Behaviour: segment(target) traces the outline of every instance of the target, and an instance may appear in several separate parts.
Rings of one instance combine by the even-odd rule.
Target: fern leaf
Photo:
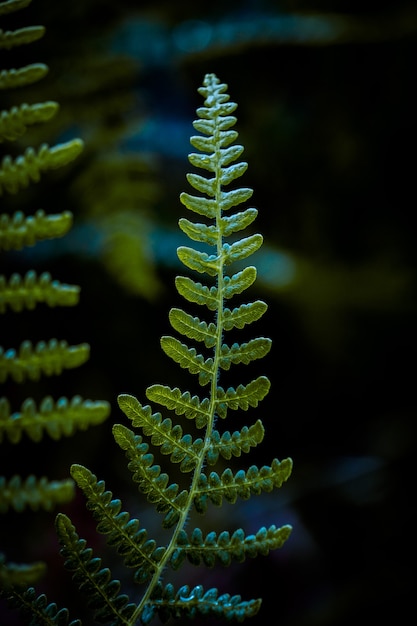
[[[0,215],[0,250],[19,250],[26,246],[31,246],[41,240],[62,237],[69,231],[72,225],[73,217],[71,212],[67,211],[57,214],[46,215],[44,211],[40,209],[32,216],[26,216],[20,211],[15,212],[11,218],[6,214]]]
[[[6,90],[25,86],[36,82],[45,77],[48,72],[48,67],[42,63],[34,63],[17,69],[3,70],[0,73],[0,90]]]
[[[181,229],[190,239],[210,245],[215,245],[217,241],[218,234],[217,230],[215,226],[201,223],[195,223],[185,218],[181,218],[178,223]]]
[[[220,267],[220,258],[216,255],[210,255],[204,252],[201,252],[185,246],[177,247],[177,254],[182,263],[191,269],[200,273],[205,273],[211,276],[215,276],[218,274]]]
[[[145,494],[149,502],[155,504],[157,512],[166,513],[163,522],[163,527],[168,528],[175,524],[180,517],[188,495],[186,489],[178,493],[179,488],[176,483],[169,484],[169,476],[165,473],[161,473],[161,467],[153,464],[154,456],[149,453],[147,444],[142,444],[142,438],[120,424],[115,424],[113,428],[113,434],[118,445],[124,450],[129,460],[129,468],[132,473],[133,480],[138,483],[140,491]]]
[[[0,115],[0,141],[7,140],[12,141],[23,135],[26,131],[28,126],[34,124],[48,121],[55,115],[58,110],[59,106],[56,102],[50,101],[29,105],[24,103],[19,106],[14,106],[8,111],[2,111]]]
[[[146,393],[149,400],[156,402],[166,407],[171,410],[174,410],[177,415],[183,415],[188,419],[194,419],[198,429],[202,428],[206,425],[210,415],[209,408],[210,402],[208,398],[201,400],[195,395],[193,396],[188,392],[183,392],[178,388],[172,388],[162,385],[156,384],[147,388]]]
[[[260,337],[241,344],[235,343],[230,347],[225,344],[222,345],[220,359],[219,361],[221,369],[228,370],[232,364],[242,363],[247,364],[253,360],[262,358],[270,351],[272,341],[268,338]]]
[[[81,621],[77,619],[69,621],[69,611],[65,608],[59,609],[55,603],[49,603],[45,594],[37,595],[34,587],[23,590],[16,588],[9,589],[8,592],[3,594],[7,599],[10,607],[19,609],[24,619],[32,626],[81,626]]]
[[[198,528],[194,529],[190,537],[183,529],[178,537],[177,548],[174,552],[171,559],[171,566],[176,570],[181,564],[185,557],[194,565],[198,566],[202,563],[209,567],[213,567],[218,560],[223,566],[229,566],[233,560],[242,562],[247,558],[254,558],[260,555],[265,556],[272,550],[281,548],[290,535],[292,528],[287,525],[278,528],[273,524],[267,530],[264,526],[258,530],[256,534],[246,535],[242,529],[238,529],[231,536],[228,531],[224,531],[219,534],[211,532],[204,537],[202,531]]]
[[[0,30],[0,49],[6,49],[8,50],[16,46],[19,46],[25,44],[29,44],[41,38],[45,32],[45,27],[41,26],[30,26],[18,29],[14,31],[4,31]]]
[[[87,547],[85,540],[79,538],[75,528],[67,516],[61,513],[56,517],[56,528],[61,547],[60,551],[65,560],[65,566],[68,571],[72,572],[73,580],[88,597],[88,605],[94,609],[94,616],[97,622],[102,623],[110,622],[114,624],[131,626],[130,618],[136,608],[134,604],[129,602],[128,596],[124,594],[119,594],[120,588],[120,582],[111,578],[111,571],[107,568],[102,568],[101,559],[93,556],[93,551]]]
[[[87,498],[87,508],[92,511],[94,518],[97,522],[97,531],[108,536],[107,543],[116,548],[118,553],[122,556],[126,566],[136,570],[134,578],[137,583],[146,583],[154,573],[165,551],[164,547],[157,547],[155,541],[148,538],[147,530],[141,528],[138,519],[131,519],[128,513],[121,510],[121,500],[112,498],[112,492],[106,491],[104,481],[98,481],[96,476],[83,466],[75,464],[71,466],[71,475]]]
[[[238,212],[228,216],[222,216],[220,220],[220,227],[223,237],[227,237],[234,233],[244,229],[250,225],[256,218],[258,213],[257,209],[253,208],[249,208],[243,211]]]
[[[172,427],[172,421],[168,418],[163,420],[160,413],[152,414],[150,406],[144,406],[133,396],[126,394],[121,394],[118,398],[118,402],[120,407],[132,422],[132,425],[142,429],[143,433],[151,438],[151,443],[156,446],[160,446],[160,450],[162,454],[169,455],[171,463],[180,463],[180,470],[184,472],[192,471],[197,463],[203,446],[203,440],[199,438],[193,441],[190,434],[183,435],[183,431],[179,423]]]
[[[59,341],[55,339],[51,339],[47,343],[43,341],[37,343],[34,348],[30,341],[26,341],[21,344],[18,352],[14,349],[10,349],[5,352],[0,346],[0,382],[4,382],[8,376],[9,376],[18,383],[22,382],[27,378],[31,380],[37,381],[43,373],[45,376],[58,375],[65,369],[78,367],[88,359],[89,355],[89,345],[85,343],[73,346],[69,346],[65,340]]]
[[[9,404],[6,398],[0,398],[0,444],[6,435],[11,443],[15,444],[20,442],[21,438],[24,433],[34,442],[39,442],[43,438],[44,430],[52,439],[57,440],[64,436],[71,436],[78,430],[85,430],[90,426],[102,423],[108,416],[110,412],[110,406],[108,402],[100,401],[83,400],[81,396],[77,395],[70,400],[62,396],[55,403],[50,395],[43,399],[38,409],[33,399],[29,398],[24,401],[20,412],[11,414]]]
[[[256,279],[257,272],[255,267],[249,266],[233,275],[231,277],[225,276],[224,281],[223,295],[225,299],[229,299],[236,295],[241,293],[252,285]]]
[[[212,431],[211,444],[208,449],[207,454],[207,464],[214,465],[217,461],[220,455],[229,461],[233,456],[239,457],[242,452],[248,453],[251,447],[258,445],[264,439],[264,428],[261,420],[257,420],[254,424],[249,427],[245,426],[239,431],[231,433],[228,430],[221,435],[217,430]]]
[[[56,169],[73,161],[81,152],[83,148],[83,142],[79,139],[75,139],[68,142],[56,145],[51,148],[47,144],[43,144],[36,153],[33,148],[27,148],[24,154],[18,157],[15,161],[9,156],[4,157],[0,171],[0,195],[5,191],[12,194],[17,193],[20,189],[28,186],[30,182],[38,182],[43,172]]]
[[[216,343],[217,329],[215,323],[210,323],[208,324],[197,317],[193,317],[182,310],[177,308],[170,309],[169,319],[172,326],[176,331],[190,338],[204,343],[207,348],[213,347]]]
[[[233,328],[237,328],[242,329],[244,326],[260,319],[267,309],[267,305],[261,300],[250,303],[241,305],[231,310],[229,308],[225,308],[223,312],[223,325],[225,330],[230,330]]]
[[[170,617],[179,618],[183,617],[194,618],[199,615],[206,617],[212,616],[225,618],[229,620],[234,619],[240,623],[246,618],[254,616],[259,610],[261,603],[261,599],[243,601],[239,595],[231,596],[227,594],[220,595],[215,587],[207,591],[200,585],[191,589],[186,584],[176,591],[171,583],[164,586],[160,584],[156,587],[151,597],[151,601],[147,604],[141,615],[142,624],[148,624],[157,612],[162,621],[167,621]]]
[[[235,389],[231,387],[226,390],[219,386],[217,390],[216,403],[217,414],[222,418],[226,417],[228,408],[235,410],[241,409],[246,411],[250,407],[256,408],[259,401],[263,400],[270,388],[270,381],[266,376],[261,376],[252,381],[246,386],[240,385]]]
[[[23,482],[20,476],[15,475],[8,482],[4,477],[0,477],[0,513],[4,513],[10,509],[20,512],[27,508],[29,508],[35,511],[42,509],[49,511],[53,510],[56,505],[70,501],[74,495],[74,488],[72,480],[53,481],[49,481],[44,477],[39,479],[32,475]]]
[[[224,244],[222,249],[223,261],[225,265],[229,265],[234,262],[242,260],[257,251],[261,247],[263,240],[262,235],[256,234],[240,240],[230,245],[226,243]]]
[[[239,470],[234,476],[232,471],[228,467],[220,476],[215,472],[211,472],[208,476],[203,473],[200,475],[195,495],[194,502],[197,511],[202,513],[206,511],[208,498],[214,504],[218,506],[222,504],[223,497],[230,503],[236,502],[237,498],[247,499],[253,494],[259,495],[262,492],[269,492],[276,488],[281,487],[282,483],[288,479],[292,469],[292,463],[291,459],[286,459],[280,462],[275,458],[270,466],[264,466],[258,470],[258,466],[252,465],[247,471]]]
[[[11,562],[6,562],[4,555],[0,553],[0,591],[6,589],[13,587],[26,587],[33,584],[43,577],[46,571],[46,565],[42,562],[36,562],[29,564],[23,564]]]
[[[38,277],[35,271],[30,270],[23,277],[18,274],[14,273],[7,282],[4,276],[0,275],[0,313],[4,313],[8,307],[15,312],[20,312],[25,309],[33,310],[38,303],[45,303],[48,307],[63,306],[73,306],[78,303],[80,288],[74,285],[62,284],[57,280],[53,280],[49,272],[44,272]]]
[[[183,368],[188,369],[191,373],[199,375],[199,383],[203,385],[207,384],[211,379],[214,371],[213,367],[214,363],[212,358],[206,359],[193,348],[190,348],[173,337],[169,336],[165,336],[161,338],[161,346],[165,353],[169,356]],[[226,359],[226,354],[224,358]]]
[[[6,15],[26,7],[33,1],[31,0],[7,0],[0,4],[0,16]]]
[[[217,309],[219,301],[217,287],[212,286],[210,288],[195,281],[188,277],[178,276],[175,281],[175,284],[179,294],[189,301],[198,304],[207,306],[209,310],[213,311]]]

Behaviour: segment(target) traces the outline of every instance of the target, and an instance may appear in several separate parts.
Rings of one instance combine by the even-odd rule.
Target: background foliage
[[[415,439],[414,361],[417,345],[415,329],[416,249],[413,222],[415,160],[410,148],[414,145],[416,100],[414,91],[417,15],[413,2],[365,2],[239,1],[202,3],[86,0],[61,3],[35,0],[29,8],[10,17],[3,29],[38,23],[48,28],[43,40],[14,52],[11,66],[40,61],[50,66],[49,76],[22,96],[22,101],[57,99],[62,110],[40,139],[48,143],[80,135],[87,145],[64,195],[58,177],[49,177],[7,204],[13,212],[22,201],[47,209],[73,210],[76,225],[63,242],[47,242],[30,251],[41,273],[42,263],[63,281],[82,285],[80,306],[60,316],[68,343],[88,339],[93,349],[88,367],[67,375],[79,394],[111,401],[115,422],[121,419],[116,403],[117,393],[141,394],[147,385],[175,377],[159,348],[159,337],[168,330],[167,310],[175,304],[176,246],[182,244],[176,223],[183,212],[177,196],[184,190],[191,125],[199,98],[196,90],[206,72],[214,72],[228,85],[231,98],[239,103],[237,127],[249,166],[244,182],[255,190],[253,201],[260,211],[256,226],[265,237],[257,288],[270,307],[263,322],[274,346],[264,365],[273,385],[262,407],[268,437],[255,455],[255,463],[272,455],[293,457],[296,468],[284,494],[213,511],[249,528],[290,521],[295,529],[286,547],[266,560],[251,561],[238,569],[212,570],[216,586],[235,587],[242,596],[265,596],[261,614],[251,622],[254,626],[272,611],[280,626],[348,625],[359,619],[397,618],[411,608],[412,572],[408,555],[412,529],[410,480]],[[147,522],[107,423],[60,444],[60,455],[50,453],[50,443],[23,443],[17,459],[12,446],[2,444],[2,461],[11,473],[44,472],[47,458],[51,475],[66,476],[71,462],[87,464]],[[30,521],[8,516],[8,556],[17,560],[47,560],[51,570],[43,583],[49,599],[71,606],[74,618],[84,611],[63,571],[51,516],[37,512]],[[81,497],[66,510],[92,543],[98,541]],[[34,322],[37,341],[54,316],[44,310]],[[23,262],[21,253],[13,259],[13,269]],[[10,346],[18,329],[10,327]]]

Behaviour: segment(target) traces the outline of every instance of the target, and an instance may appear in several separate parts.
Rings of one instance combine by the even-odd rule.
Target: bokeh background
[[[237,127],[249,166],[242,183],[254,189],[253,203],[259,210],[256,226],[266,243],[253,259],[260,276],[249,297],[266,299],[269,312],[248,332],[273,338],[273,350],[253,371],[269,375],[272,390],[258,408],[231,420],[230,430],[262,418],[268,436],[250,457],[233,460],[235,469],[290,456],[294,459],[294,475],[281,490],[219,509],[211,508],[205,528],[257,530],[261,526],[293,524],[293,534],[282,550],[226,569],[185,569],[180,575],[191,585],[217,586],[221,591],[264,598],[262,610],[250,623],[286,626],[344,626],[360,620],[375,624],[413,614],[415,578],[411,552],[415,543],[412,511],[414,504],[416,312],[415,147],[415,76],[417,13],[415,3],[275,0],[197,3],[188,1],[33,0],[31,6],[4,19],[3,29],[41,23],[47,27],[46,36],[39,42],[2,54],[2,68],[40,61],[50,66],[48,77],[32,87],[5,95],[3,109],[17,102],[59,101],[61,111],[53,121],[32,129],[13,150],[45,142],[52,144],[79,136],[86,142],[83,154],[71,167],[44,176],[41,182],[14,196],[2,197],[2,212],[71,209],[76,222],[68,236],[1,258],[3,273],[47,270],[61,281],[82,286],[80,306],[69,310],[45,309],[2,316],[0,339],[6,349],[29,337],[34,342],[52,337],[91,345],[91,359],[81,368],[24,387],[7,384],[1,391],[18,407],[24,397],[80,395],[111,402],[112,416],[103,424],[64,440],[1,445],[1,473],[65,478],[72,462],[85,463],[158,538],[159,522],[131,481],[125,459],[111,436],[111,423],[127,421],[117,407],[117,394],[127,391],[144,401],[146,385],[159,382],[198,392],[194,378],[174,369],[159,347],[159,336],[169,333],[168,312],[172,305],[183,305],[175,291],[174,278],[181,269],[174,250],[184,242],[176,223],[185,211],[177,196],[187,188],[189,141],[196,109],[203,102],[197,92],[206,72],[213,72],[228,85],[231,99],[239,103]],[[51,512],[2,515],[0,547],[12,561],[46,560],[50,570],[38,588],[86,624],[92,623],[85,605],[62,566]],[[97,535],[80,493],[74,502],[63,508],[129,592],[130,578]],[[1,604],[1,625],[22,623]],[[236,383],[248,381],[247,369],[238,369]]]

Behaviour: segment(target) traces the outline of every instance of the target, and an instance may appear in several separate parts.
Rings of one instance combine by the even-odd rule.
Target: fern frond
[[[31,0],[7,0],[0,4],[0,16],[6,15],[26,7],[33,1]]]
[[[19,443],[24,432],[33,442],[40,442],[45,431],[52,439],[57,440],[65,436],[71,436],[78,430],[85,430],[90,426],[102,423],[108,416],[110,412],[110,406],[108,402],[100,401],[83,400],[81,396],[77,395],[70,400],[64,397],[59,398],[56,402],[49,396],[44,397],[38,409],[33,399],[29,398],[24,401],[20,412],[11,414],[9,403],[6,398],[0,398],[0,444],[6,435],[11,443],[15,444]]]
[[[42,144],[37,153],[31,146],[25,150],[24,154],[18,157],[14,160],[9,156],[4,157],[0,171],[0,195],[5,191],[12,194],[17,193],[20,189],[28,186],[30,182],[39,182],[41,173],[59,168],[71,162],[80,154],[83,149],[83,142],[79,139],[73,140],[50,147],[46,144]]]
[[[236,389],[232,387],[225,391],[222,387],[218,386],[216,394],[216,408],[218,416],[224,419],[227,415],[227,409],[237,410],[239,409],[246,410],[250,407],[256,408],[259,402],[265,398],[270,388],[270,382],[268,378],[264,376],[260,376],[245,386],[240,384]]]
[[[20,512],[27,508],[29,508],[35,511],[42,509],[49,511],[53,510],[58,504],[66,503],[72,499],[74,495],[74,486],[73,481],[69,479],[60,481],[48,481],[47,477],[37,478],[32,474],[23,481],[19,475],[15,475],[8,482],[5,478],[0,476],[0,513],[5,513],[10,509]]]
[[[45,575],[46,567],[45,563],[41,562],[36,562],[29,564],[24,564],[11,562],[7,562],[3,554],[0,552],[0,590],[9,589],[16,586],[25,587],[33,584]]]
[[[148,501],[156,505],[156,511],[166,514],[163,521],[163,526],[167,529],[177,522],[181,514],[188,495],[186,490],[179,492],[179,486],[175,483],[169,484],[169,477],[166,473],[162,473],[159,465],[153,464],[154,456],[148,452],[149,446],[142,441],[142,437],[134,434],[131,430],[120,424],[114,424],[113,429],[113,434],[118,445],[124,450],[129,461],[128,467],[132,473],[132,478],[139,486],[139,490],[146,495]]]
[[[35,271],[29,270],[24,277],[14,272],[7,282],[4,276],[0,275],[0,313],[4,313],[8,307],[15,312],[20,312],[25,309],[33,310],[39,303],[45,303],[48,307],[63,306],[73,306],[77,304],[79,300],[80,287],[74,285],[62,284],[57,280],[53,280],[49,272],[45,272],[38,276]]]
[[[253,464],[247,471],[240,470],[234,475],[230,468],[226,468],[220,476],[215,472],[211,472],[208,476],[202,472],[199,478],[194,497],[194,504],[198,512],[202,513],[207,510],[208,499],[217,506],[221,506],[223,499],[233,504],[238,498],[247,499],[253,494],[258,495],[262,492],[270,492],[275,488],[279,488],[288,478],[291,473],[292,467],[292,459],[285,459],[281,462],[274,458],[271,465],[259,468]]]
[[[228,370],[232,364],[242,363],[247,364],[253,360],[263,358],[270,351],[272,341],[268,338],[260,337],[241,344],[235,343],[231,346],[223,344],[220,352],[219,365],[223,370]]]
[[[201,438],[193,440],[190,434],[183,435],[183,430],[179,424],[172,426],[172,421],[168,418],[163,420],[160,412],[152,414],[151,406],[144,406],[133,396],[126,394],[121,394],[118,398],[119,406],[131,421],[133,426],[142,429],[143,433],[151,438],[151,443],[155,446],[160,446],[161,453],[165,455],[170,455],[170,461],[173,463],[180,463],[180,471],[187,472],[192,471],[198,462],[204,443]]]
[[[288,524],[279,528],[272,524],[268,529],[261,527],[256,534],[246,535],[242,529],[238,529],[231,536],[228,531],[224,531],[219,534],[211,532],[204,537],[202,531],[198,528],[194,529],[190,537],[184,530],[180,532],[177,543],[177,547],[172,555],[170,563],[173,568],[177,570],[186,557],[194,566],[202,564],[212,568],[218,560],[223,566],[229,566],[232,560],[242,562],[247,558],[254,558],[260,555],[267,555],[270,551],[281,548],[290,535],[292,528]]]
[[[73,220],[73,214],[69,211],[64,211],[58,214],[53,214],[47,215],[44,210],[38,209],[33,216],[26,216],[20,211],[15,212],[12,216],[5,214],[0,214],[0,250],[19,250],[26,246],[31,246],[42,240],[58,238],[63,236],[70,230]]]
[[[0,49],[6,49],[8,50],[16,46],[19,46],[25,44],[29,44],[41,38],[45,32],[45,27],[41,26],[28,26],[12,31],[2,31],[0,28]]]
[[[17,69],[3,70],[0,73],[0,90],[5,90],[23,87],[36,82],[45,77],[49,70],[48,66],[42,63],[34,63]]]
[[[206,617],[212,616],[225,618],[229,621],[233,619],[240,622],[246,618],[254,616],[259,610],[261,603],[261,598],[243,602],[240,595],[231,596],[227,594],[220,595],[216,587],[205,591],[202,585],[197,585],[191,590],[188,585],[184,585],[176,591],[173,585],[169,583],[163,586],[160,582],[155,588],[151,596],[151,601],[146,605],[141,615],[142,624],[148,624],[157,613],[161,620],[165,623],[170,617],[179,618],[183,617],[194,618],[199,615]]]
[[[15,381],[19,383],[27,379],[36,381],[40,379],[41,375],[51,376],[60,374],[65,369],[78,367],[88,359],[90,349],[87,343],[71,346],[64,340],[51,339],[47,342],[43,341],[38,342],[34,348],[30,341],[24,341],[19,348],[18,352],[14,349],[10,349],[5,352],[0,346],[0,382],[4,382],[9,375]]]
[[[208,324],[204,321],[201,321],[198,317],[194,317],[188,314],[181,309],[176,308],[172,308],[169,313],[169,319],[172,326],[176,331],[190,338],[204,343],[207,348],[213,347],[216,342],[216,326],[213,322]]]
[[[165,353],[183,368],[188,369],[190,373],[199,375],[199,383],[203,386],[209,383],[213,375],[214,369],[214,362],[213,358],[204,359],[203,355],[197,353],[196,348],[190,348],[175,338],[170,336],[163,336],[161,339],[161,346]]]
[[[234,456],[239,457],[242,452],[248,453],[251,447],[257,446],[264,439],[264,428],[261,420],[257,420],[254,424],[249,427],[245,426],[239,431],[232,432],[226,430],[222,435],[216,430],[213,431],[211,438],[211,444],[207,452],[207,461],[209,465],[213,465],[218,461],[219,455],[228,460]]]
[[[69,611],[65,608],[59,609],[55,603],[49,603],[45,594],[37,594],[35,589],[31,586],[23,591],[17,587],[8,590],[8,592],[3,594],[7,599],[10,607],[18,609],[22,615],[30,624],[30,626],[82,626],[81,621],[77,619],[69,621]]]
[[[148,399],[164,406],[171,410],[174,410],[177,415],[183,415],[188,419],[194,419],[198,429],[202,428],[206,425],[210,415],[209,409],[210,403],[209,398],[199,399],[196,395],[192,396],[189,392],[183,392],[178,388],[172,388],[163,385],[155,384],[147,388],[146,393]]]
[[[130,617],[136,608],[134,604],[129,602],[128,596],[124,594],[119,594],[120,588],[120,582],[111,578],[111,570],[102,567],[100,558],[94,557],[92,549],[87,547],[86,540],[79,538],[74,526],[66,515],[59,513],[56,519],[56,528],[61,547],[60,551],[65,560],[65,568],[72,573],[74,581],[88,598],[88,604],[94,611],[94,617],[98,623],[109,623],[128,626],[131,624]]]
[[[107,543],[116,548],[118,553],[122,556],[126,566],[136,570],[134,580],[138,583],[146,583],[154,573],[165,551],[165,547],[157,546],[153,539],[148,539],[148,532],[140,526],[139,520],[130,518],[129,512],[121,511],[121,500],[112,498],[112,493],[105,490],[105,481],[98,481],[96,476],[83,466],[75,464],[71,466],[71,475],[77,484],[84,493],[87,499],[87,508],[92,511],[94,518],[97,522],[97,531],[108,536]]]
[[[0,117],[0,142],[4,140],[12,141],[23,135],[26,131],[28,126],[33,124],[45,122],[51,119],[57,112],[59,107],[58,103],[51,101],[29,105],[24,103],[19,106],[13,106],[10,110],[1,112]]]

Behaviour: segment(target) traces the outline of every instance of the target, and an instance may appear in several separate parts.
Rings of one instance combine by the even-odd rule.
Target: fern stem
[[[223,232],[221,222],[222,213],[221,206],[221,157],[218,125],[216,122],[214,131],[215,147],[215,176],[216,182],[215,199],[216,213],[215,217],[217,238],[216,242],[218,263],[217,280],[217,305],[216,340],[213,350],[214,363],[210,388],[210,398],[209,415],[204,438],[204,447],[194,470],[186,504],[174,529],[171,539],[146,591],[131,618],[130,623],[133,626],[141,615],[154,590],[160,579],[161,575],[171,558],[173,552],[177,546],[178,536],[185,526],[191,510],[197,489],[197,485],[210,447],[212,443],[212,435],[215,422],[217,389],[220,367],[220,358],[223,335],[223,328],[224,276],[223,271],[224,267],[223,254]],[[216,121],[219,114],[217,112]]]

